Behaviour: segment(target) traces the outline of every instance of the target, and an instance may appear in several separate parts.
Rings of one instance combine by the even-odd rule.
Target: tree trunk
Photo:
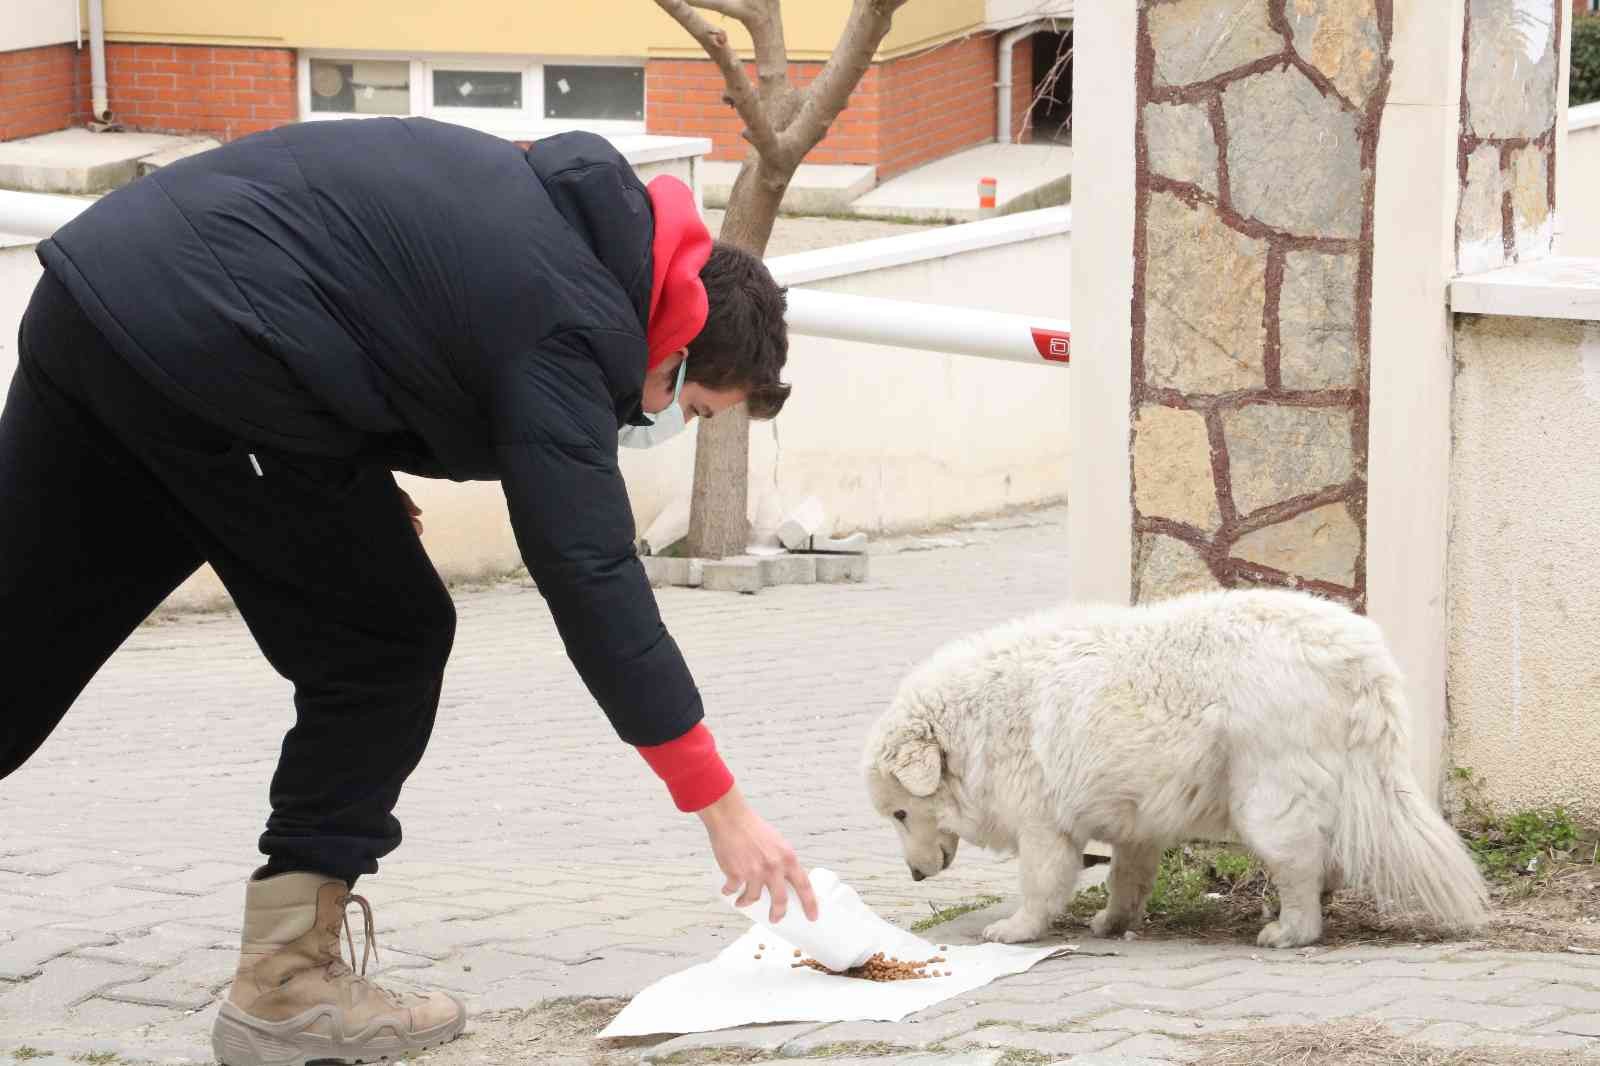
[[[749,418],[741,404],[700,425],[698,432],[687,551],[694,557],[718,559],[745,553],[749,542],[748,495]],[[770,238],[782,197],[791,175],[778,173],[763,165],[753,150],[745,159],[732,190],[719,240],[761,256]]]

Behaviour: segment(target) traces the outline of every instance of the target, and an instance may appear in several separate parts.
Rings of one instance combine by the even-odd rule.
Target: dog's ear
[[[936,791],[943,773],[943,754],[936,741],[927,732],[906,730],[892,738],[887,748],[887,768],[899,783],[915,797],[927,797]]]

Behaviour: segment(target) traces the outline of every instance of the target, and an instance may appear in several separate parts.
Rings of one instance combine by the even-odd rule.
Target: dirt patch
[[[596,1041],[593,1037],[621,1011],[627,1001],[617,999],[576,999],[545,1002],[527,1010],[490,1012],[472,1017],[467,1032],[456,1040],[412,1060],[430,1066],[482,1066],[487,1063],[537,1063],[548,1066],[637,1066],[639,1048],[655,1041]]]
[[[1191,1066],[1257,1066],[1264,1063],[1278,1066],[1474,1066],[1555,1066],[1595,1062],[1587,1053],[1535,1051],[1510,1047],[1447,1049],[1410,1041],[1393,1034],[1381,1024],[1353,1024],[1244,1030],[1197,1040],[1199,1046],[1224,1044],[1203,1054]]]

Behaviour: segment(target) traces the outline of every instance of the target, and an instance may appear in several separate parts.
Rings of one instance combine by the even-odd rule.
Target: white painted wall
[[[775,523],[785,508],[812,494],[821,497],[837,531],[906,529],[1063,497],[1068,489],[1068,379],[1075,371],[800,337],[793,337],[788,375],[796,389],[780,421],[753,427],[750,472],[753,517]],[[771,261],[777,277],[805,278],[830,291],[1066,318],[1071,252],[1071,210],[1060,208],[961,226]],[[520,565],[498,483],[459,484],[401,476],[402,484],[424,510],[425,542],[440,571],[455,581],[506,573]],[[692,482],[693,430],[648,453],[623,450],[622,464],[640,531],[675,499],[687,496]],[[16,325],[39,269],[31,247],[0,251],[0,380],[14,368]],[[179,593],[177,603],[206,603],[221,596],[215,578],[204,571]],[[1126,470],[1121,455],[1110,465]]]
[[[1600,257],[1600,197],[1594,194],[1600,187],[1600,102],[1569,109],[1565,150],[1558,157],[1558,220],[1557,253],[1563,256]]]
[[[1451,761],[1474,771],[1490,801],[1506,810],[1560,804],[1589,825],[1600,820],[1600,668],[1596,665],[1595,636],[1600,630],[1600,564],[1593,542],[1600,516],[1600,323],[1518,317],[1458,316],[1455,329],[1454,455],[1451,467],[1452,536],[1449,559],[1449,689],[1452,720]]]
[[[77,0],[5,0],[0,18],[0,52],[38,47],[75,41],[77,37]]]

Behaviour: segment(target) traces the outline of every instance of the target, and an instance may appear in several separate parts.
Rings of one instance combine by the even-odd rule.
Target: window
[[[435,69],[432,73],[433,106],[441,107],[521,110],[523,104],[523,76],[520,72],[504,71]]]
[[[365,115],[404,115],[410,113],[410,65],[407,61],[312,59],[309,64],[310,109],[317,112]]]
[[[469,126],[515,140],[531,140],[564,130],[581,128],[603,133],[643,133],[645,116],[643,63],[612,60],[544,62],[534,59],[408,56],[391,54],[327,53],[310,57],[302,52],[300,86],[301,116],[309,119],[380,115],[420,115]]]
[[[644,114],[643,69],[636,67],[562,66],[548,65],[543,68],[545,117],[552,119],[587,119],[643,122]]]

